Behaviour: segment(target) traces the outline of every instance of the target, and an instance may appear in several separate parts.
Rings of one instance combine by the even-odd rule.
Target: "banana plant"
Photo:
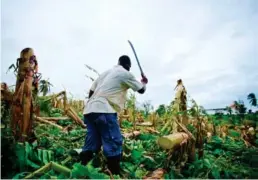
[[[51,85],[53,88],[53,86],[49,81],[49,79],[45,80],[40,80],[39,85],[40,83],[39,87],[39,91],[44,94],[42,95],[45,96],[46,96],[48,92],[49,94],[50,90]]]

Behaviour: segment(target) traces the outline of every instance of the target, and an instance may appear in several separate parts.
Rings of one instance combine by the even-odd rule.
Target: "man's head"
[[[120,57],[118,63],[119,65],[123,66],[126,70],[130,71],[131,66],[131,62],[129,57],[125,55],[124,55]]]
[[[182,84],[182,80],[180,79],[178,80],[177,81],[178,86],[180,84]]]

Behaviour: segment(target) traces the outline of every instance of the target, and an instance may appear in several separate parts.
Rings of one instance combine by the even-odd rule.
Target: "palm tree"
[[[255,107],[256,105],[257,107],[257,99],[254,93],[250,93],[247,97],[247,98],[249,101],[250,105]]]
[[[244,118],[244,114],[245,114],[247,109],[244,104],[244,102],[239,100],[240,101],[234,101],[233,105],[231,105],[231,108],[235,109],[237,113],[238,113],[241,118]]]
[[[49,81],[49,79],[45,80],[40,80],[39,85],[39,91],[43,93],[43,96],[46,96],[47,93],[50,92],[50,86],[52,86],[53,88],[53,86]]]
[[[226,106],[226,110],[229,114],[230,116],[232,113],[232,108],[228,106]]]

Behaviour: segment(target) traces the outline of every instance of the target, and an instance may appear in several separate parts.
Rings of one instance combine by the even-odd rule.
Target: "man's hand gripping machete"
[[[148,82],[148,80],[144,74],[139,61],[137,55],[133,46],[131,42],[128,40],[129,43],[134,53],[135,57],[137,61],[138,66],[140,70],[142,78],[142,83],[143,81],[146,85]]]

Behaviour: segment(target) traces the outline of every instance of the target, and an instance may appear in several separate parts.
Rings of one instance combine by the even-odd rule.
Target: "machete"
[[[142,77],[145,76],[142,69],[139,61],[137,55],[133,46],[131,42],[128,40],[129,43],[134,53],[135,57],[137,61],[138,66],[140,70]]]

